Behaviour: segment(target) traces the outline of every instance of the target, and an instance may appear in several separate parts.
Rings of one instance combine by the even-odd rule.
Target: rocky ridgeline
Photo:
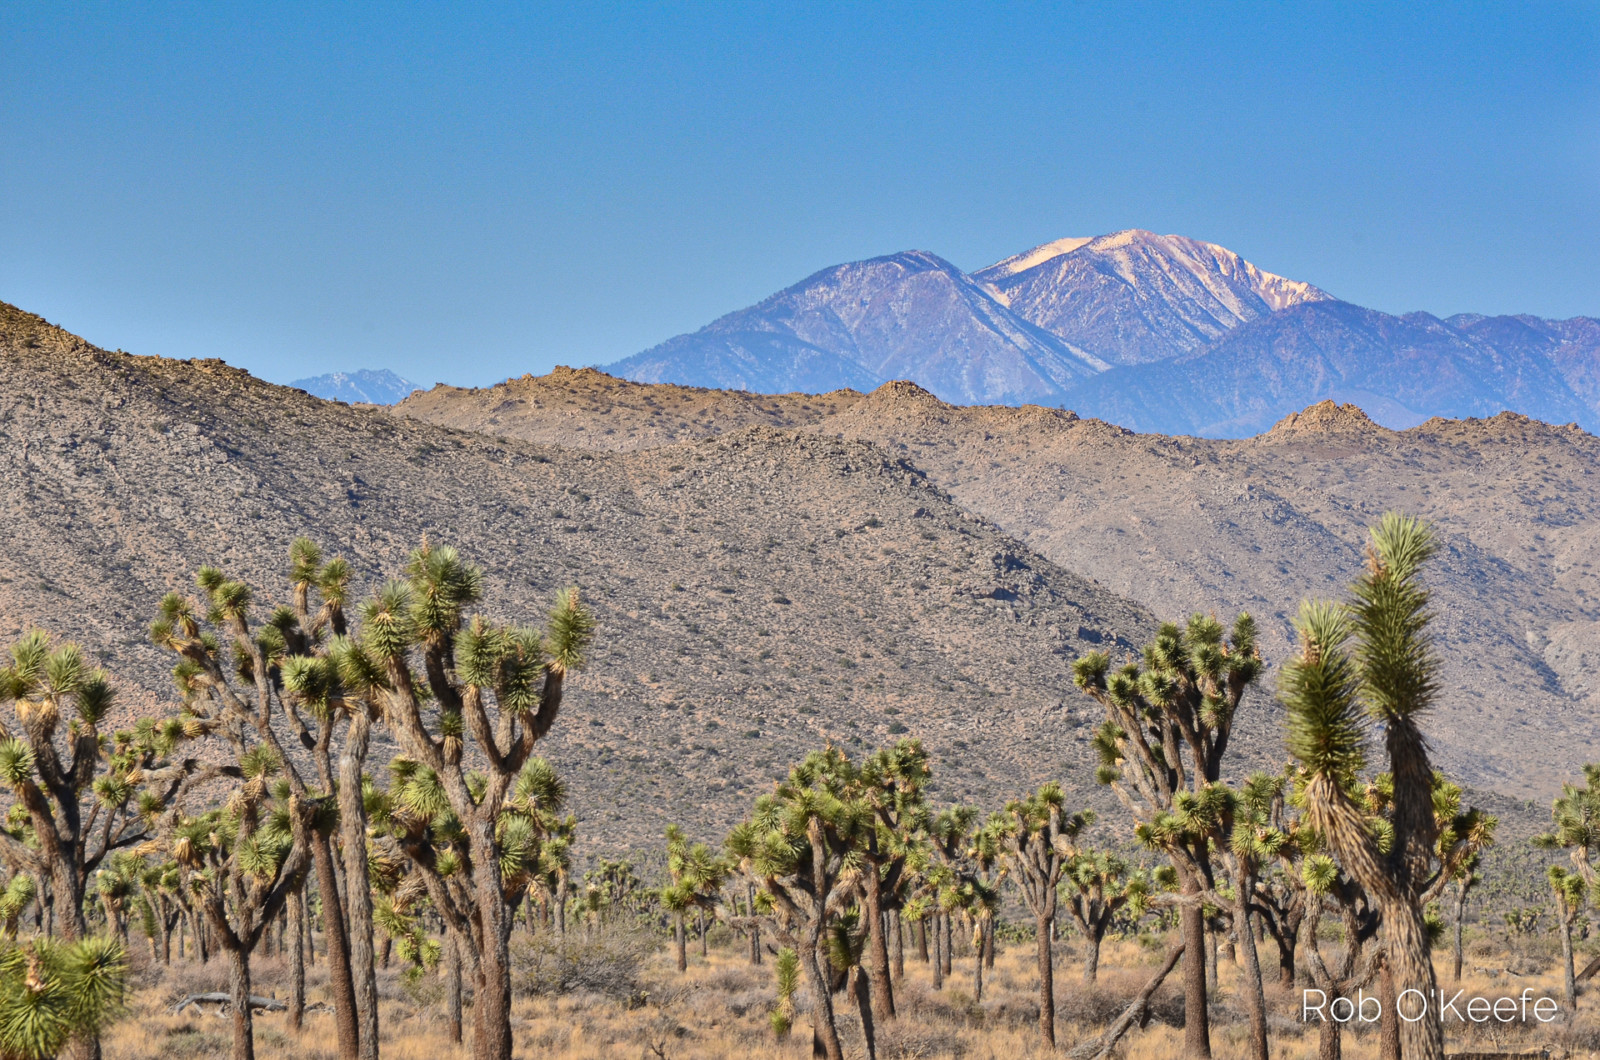
[[[1338,595],[1360,566],[1367,525],[1389,507],[1415,512],[1435,522],[1446,545],[1434,575],[1451,697],[1429,728],[1442,762],[1469,783],[1540,801],[1592,757],[1600,731],[1600,503],[1600,440],[1573,426],[1552,426],[1510,412],[1485,419],[1431,420],[1405,432],[1383,429],[1353,405],[1324,402],[1290,415],[1259,437],[1229,442],[1142,434],[1057,409],[952,406],[910,383],[888,383],[870,393],[777,396],[631,383],[590,371],[519,380],[502,388],[418,394],[398,408],[405,415],[593,450],[690,443],[746,423],[753,407],[788,429],[870,443],[908,462],[957,502],[1053,561],[1166,616],[1249,609],[1262,620],[1269,661],[1290,651],[1290,622],[1302,597]],[[648,433],[676,409],[671,431]]]
[[[103,352],[30,315],[4,306],[0,331],[0,640],[36,625],[79,641],[124,687],[124,715],[171,705],[170,661],[146,642],[145,629],[165,591],[191,591],[194,568],[212,562],[259,587],[262,607],[284,600],[287,544],[303,533],[353,562],[360,595],[396,573],[421,538],[454,544],[486,570],[486,613],[536,623],[556,588],[578,584],[600,620],[596,649],[544,751],[570,782],[591,852],[652,846],[669,820],[712,840],[804,752],[831,741],[861,754],[902,734],[923,736],[938,761],[938,800],[973,800],[989,807],[1050,777],[1064,777],[1084,800],[1096,800],[1088,738],[1096,718],[1066,677],[1071,659],[1094,645],[1127,650],[1151,628],[1148,612],[1022,546],[988,519],[965,512],[904,453],[867,442],[755,425],[673,447],[620,453],[561,448],[441,427],[379,409],[351,408],[264,383],[217,361],[181,362]]]

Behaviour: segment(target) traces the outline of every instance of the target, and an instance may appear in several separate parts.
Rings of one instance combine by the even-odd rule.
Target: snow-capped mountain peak
[[[1331,296],[1312,285],[1265,271],[1224,246],[1184,237],[1131,229],[1095,237],[1056,240],[1002,261],[973,275],[1014,312],[1067,342],[1111,363],[1140,363],[1197,351],[1238,325],[1299,303],[1331,300]]]

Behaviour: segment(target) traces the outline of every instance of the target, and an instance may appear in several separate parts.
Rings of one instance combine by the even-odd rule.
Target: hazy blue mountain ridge
[[[420,387],[387,369],[373,370],[364,369],[353,372],[336,372],[294,381],[290,385],[322,398],[353,403],[390,405],[398,403]]]
[[[748,308],[604,368],[629,380],[775,393],[868,390],[894,379],[910,379],[951,404],[1049,404],[1146,432],[1236,437],[1264,430],[1284,415],[1326,398],[1357,404],[1386,427],[1408,427],[1434,416],[1489,416],[1504,410],[1600,431],[1600,320],[1464,315],[1442,320],[1424,312],[1397,316],[1339,301],[1318,287],[1265,271],[1226,248],[1183,237],[1131,230],[1100,237],[1050,242],[969,275],[934,254],[915,251],[830,267]]]

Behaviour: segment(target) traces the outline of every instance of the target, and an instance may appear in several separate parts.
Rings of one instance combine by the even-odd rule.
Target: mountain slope
[[[1090,709],[1067,692],[1066,666],[1092,644],[1127,644],[1150,627],[1146,612],[1022,547],[987,522],[965,514],[909,464],[873,445],[757,427],[682,447],[617,454],[567,450],[434,427],[381,409],[345,407],[254,379],[217,361],[182,362],[109,353],[0,303],[0,598],[0,645],[35,625],[78,640],[121,684],[124,717],[171,700],[170,662],[144,635],[162,593],[193,590],[192,571],[209,561],[258,586],[261,611],[284,599],[288,542],[304,533],[352,561],[358,600],[396,572],[422,537],[453,544],[486,569],[485,613],[536,623],[555,589],[576,583],[600,620],[591,666],[572,681],[562,717],[541,749],[568,779],[588,850],[653,846],[670,819],[712,840],[803,752],[830,740],[859,753],[903,729],[926,739],[938,762],[939,799],[976,798],[989,805],[1056,776],[1093,801]],[[384,744],[372,756],[378,774],[394,749]]]
[[[968,276],[935,255],[915,251],[826,269],[763,302],[611,366],[610,374],[627,379],[772,394],[868,391],[891,379],[907,379],[956,404],[1058,405],[1142,431],[1238,438],[1258,433],[1288,413],[1324,399],[1356,403],[1385,425],[1404,429],[1432,417],[1486,416],[1506,409],[1549,422],[1574,422],[1600,430],[1600,321],[1460,315],[1443,321],[1421,312],[1398,317],[1340,302],[1313,285],[1269,273],[1222,246],[1177,236],[1130,230],[1092,238],[1069,238],[1041,245]]]
[[[1068,403],[1077,411],[1142,431],[1236,438],[1261,431],[1286,414],[1323,399],[1357,403],[1384,424],[1404,429],[1434,416],[1454,418],[1490,416],[1507,409],[1551,423],[1575,422],[1600,430],[1600,413],[1575,394],[1550,355],[1558,343],[1546,336],[1542,345],[1526,341],[1526,333],[1541,334],[1523,325],[1462,331],[1422,312],[1396,317],[1339,301],[1303,303],[1240,326],[1200,355],[1169,362],[1117,368],[1075,389]]]
[[[1224,247],[1184,237],[1129,230],[1089,239],[1060,239],[973,273],[974,279],[989,285],[1014,312],[1074,346],[1112,364],[1139,364],[1197,352],[1235,327],[1293,305],[1331,298],[1314,286],[1264,271]]]
[[[1401,433],[1382,428],[1353,406],[1324,403],[1291,416],[1262,436],[1238,441],[1144,435],[1051,408],[952,407],[909,383],[888,384],[871,393],[768,397],[627,383],[595,372],[565,373],[477,391],[434,391],[411,398],[398,412],[467,426],[488,415],[494,432],[560,444],[623,449],[691,443],[758,414],[792,429],[870,442],[911,462],[967,509],[981,513],[1052,560],[1168,616],[1249,609],[1261,619],[1268,661],[1281,661],[1292,648],[1290,621],[1302,597],[1337,595],[1360,568],[1366,526],[1386,509],[1399,508],[1429,518],[1441,535],[1443,552],[1433,575],[1450,694],[1429,729],[1441,759],[1457,776],[1516,796],[1542,798],[1600,749],[1600,491],[1600,440],[1578,429],[1551,427],[1514,415],[1463,421],[1433,420]]]
[[[914,251],[827,268],[747,309],[730,314],[700,329],[607,367],[611,374],[634,380],[777,393],[802,390],[868,389],[891,378],[911,377],[948,400],[966,403],[1058,402],[1068,387],[1105,367],[1015,315],[959,269],[932,254]]]
[[[337,372],[294,381],[291,385],[319,397],[351,403],[390,405],[397,403],[419,388],[413,383],[386,369],[378,370],[363,369],[352,373]]]

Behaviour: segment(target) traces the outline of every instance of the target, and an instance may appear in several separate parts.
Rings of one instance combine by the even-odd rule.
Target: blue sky
[[[1142,227],[1221,242],[1261,265],[1378,309],[1600,315],[1600,7],[1593,5],[1269,5],[715,4],[687,5],[9,5],[0,42],[0,296],[111,348],[178,357],[219,356],[276,382],[336,369],[389,366],[416,381],[482,385],[522,372],[619,359],[841,261],[921,247],[971,269],[1052,238]]]

